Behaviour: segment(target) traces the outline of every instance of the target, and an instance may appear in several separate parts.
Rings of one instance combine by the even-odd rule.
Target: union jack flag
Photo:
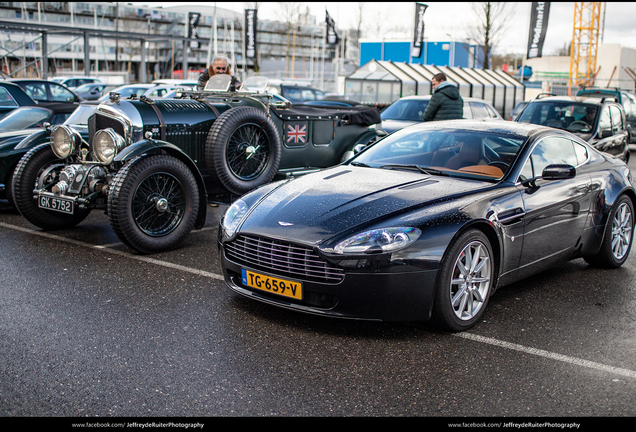
[[[287,143],[289,143],[293,140],[294,143],[300,143],[298,142],[305,143],[306,141],[306,125],[301,126],[299,125],[288,125],[287,136]]]

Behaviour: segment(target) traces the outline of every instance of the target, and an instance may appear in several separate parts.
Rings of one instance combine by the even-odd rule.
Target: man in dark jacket
[[[459,119],[463,118],[463,100],[459,93],[458,88],[447,81],[445,73],[438,73],[432,79],[432,83],[434,90],[433,94],[423,116],[424,121],[446,120]]]

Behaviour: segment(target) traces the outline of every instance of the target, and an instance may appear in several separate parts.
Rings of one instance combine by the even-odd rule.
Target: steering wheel
[[[587,123],[584,121],[578,120],[573,122],[569,125],[568,125],[567,129],[570,130],[572,126],[583,126],[579,129],[588,128],[592,127]],[[571,129],[573,130],[577,129],[575,128]]]

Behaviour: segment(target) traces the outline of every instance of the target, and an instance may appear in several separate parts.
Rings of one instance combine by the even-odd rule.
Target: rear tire
[[[163,155],[141,156],[127,163],[114,178],[109,193],[107,210],[112,229],[123,243],[129,247],[143,253],[154,253],[178,248],[194,227],[200,205],[198,185],[194,176],[185,164],[172,156]]]
[[[12,181],[12,192],[13,200],[18,211],[31,223],[45,230],[51,230],[66,229],[74,227],[86,218],[91,210],[76,208],[74,215],[60,213],[39,208],[33,193],[34,189],[41,189],[44,185],[39,184],[41,175],[44,169],[59,163],[59,170],[53,171],[59,173],[65,166],[62,161],[53,153],[51,146],[47,143],[29,150],[22,158],[16,167]],[[49,176],[43,179],[44,184],[54,180]]]
[[[633,240],[634,216],[634,208],[630,198],[622,194],[616,201],[608,218],[606,226],[602,245],[598,255],[591,257],[586,257],[585,260],[590,265],[602,268],[619,268],[627,259],[630,252]]]

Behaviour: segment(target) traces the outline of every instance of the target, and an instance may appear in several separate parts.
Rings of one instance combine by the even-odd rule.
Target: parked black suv
[[[612,154],[628,162],[630,155],[628,140],[628,129],[623,108],[613,97],[601,98],[569,97],[549,96],[532,100],[515,120],[517,122],[537,124],[566,130],[577,135],[599,150]]]
[[[601,98],[610,97],[615,97],[619,103],[623,106],[625,112],[626,120],[629,129],[630,139],[630,143],[636,143],[636,96],[630,92],[617,88],[585,88],[577,91],[577,96]]]

